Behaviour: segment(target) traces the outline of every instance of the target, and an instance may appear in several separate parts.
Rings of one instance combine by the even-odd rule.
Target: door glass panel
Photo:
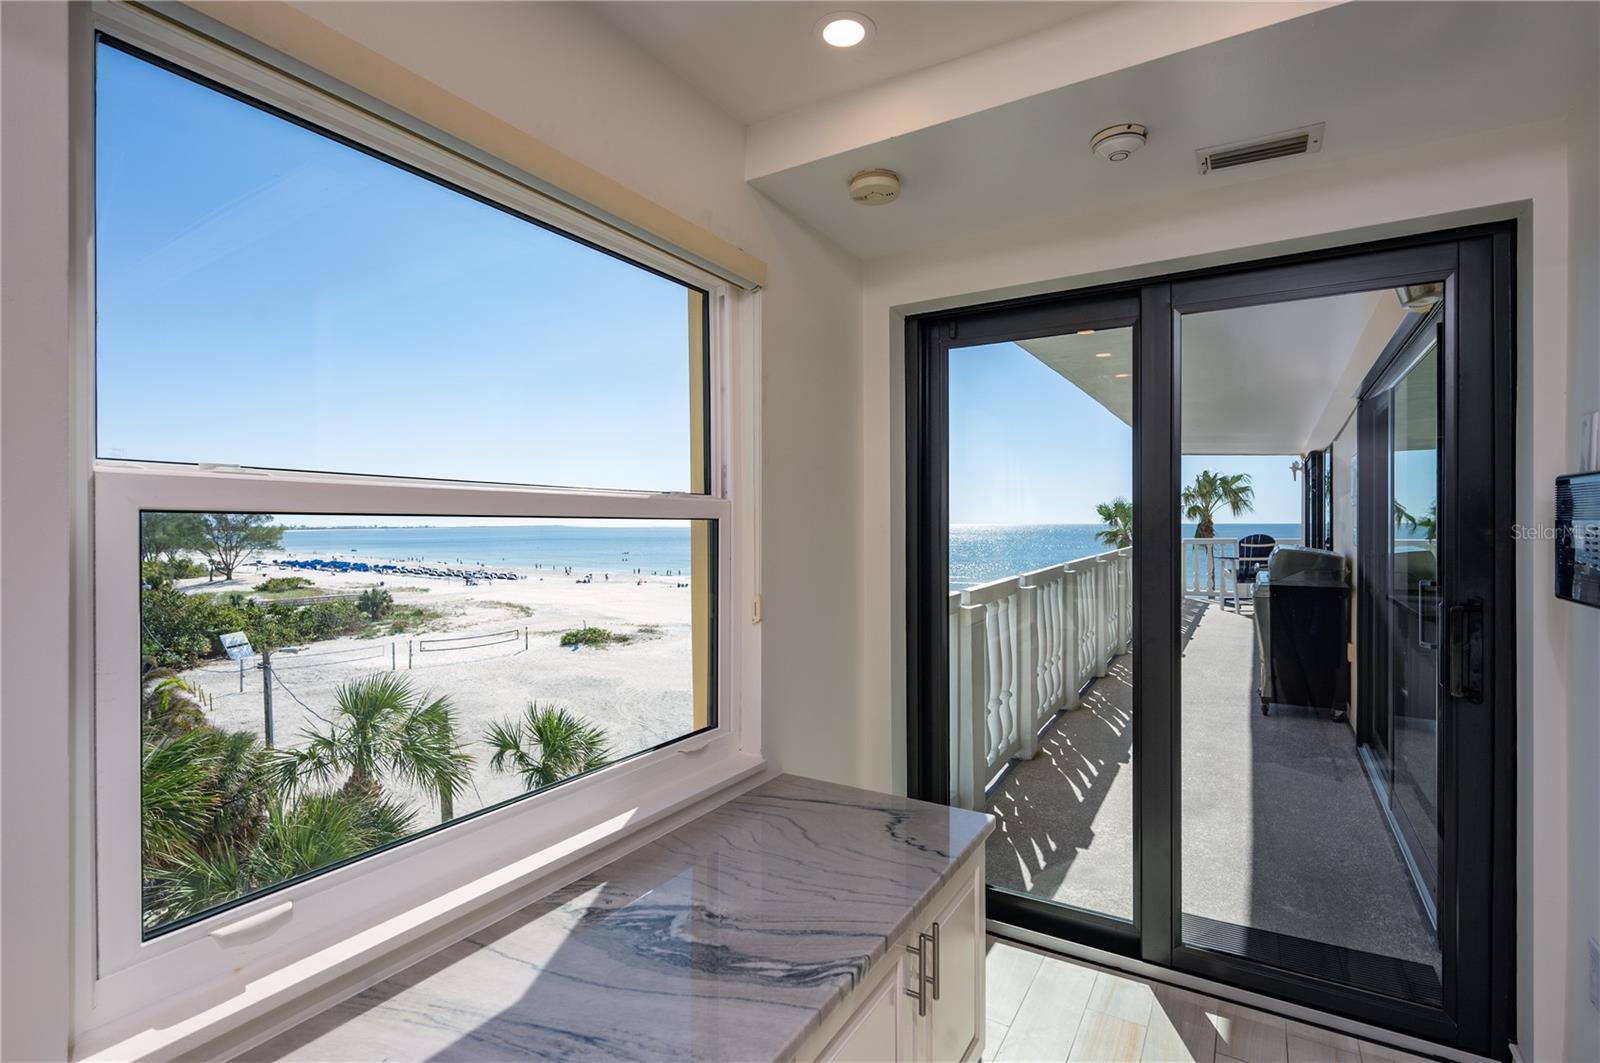
[[[1437,559],[1438,527],[1438,462],[1439,440],[1437,346],[1431,335],[1392,388],[1389,452],[1382,457],[1388,466],[1389,554],[1387,600],[1390,616],[1385,649],[1390,657],[1381,695],[1388,701],[1391,732],[1391,808],[1426,887],[1425,902],[1436,912],[1437,868],[1439,855],[1438,788],[1438,712],[1440,681],[1441,602]]]
[[[1414,358],[1416,381],[1397,386],[1394,403],[1405,411],[1390,454],[1357,454],[1357,391],[1393,338],[1416,327],[1419,318],[1387,290],[1186,315],[1181,319],[1181,587],[1179,896],[1184,944],[1428,1004],[1440,1000],[1441,962],[1424,865],[1437,855],[1421,838],[1434,806],[1433,713],[1436,585],[1424,528],[1435,512],[1437,431],[1432,362]],[[1426,614],[1422,629],[1410,618],[1405,644],[1393,643],[1393,673],[1407,683],[1405,705],[1384,701],[1391,716],[1409,715],[1417,724],[1393,739],[1394,757],[1366,735],[1351,694],[1356,671],[1353,612],[1358,565],[1357,507],[1348,476],[1384,475],[1392,468],[1395,497],[1411,517],[1394,532],[1411,592],[1434,597],[1407,603]],[[1335,549],[1309,544],[1300,522],[1307,455],[1329,450],[1344,488],[1324,509]]]
[[[1000,828],[988,848],[988,882],[995,887],[1121,920],[1133,919],[1134,786],[1132,748],[1132,331],[1127,327],[952,349],[949,358],[949,609],[952,803],[994,812]]]

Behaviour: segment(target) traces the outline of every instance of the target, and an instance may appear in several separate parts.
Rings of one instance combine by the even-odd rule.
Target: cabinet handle
[[[937,954],[937,936],[919,931],[917,945],[906,945],[907,951],[917,956],[916,989],[906,988],[905,993],[917,1000],[918,1016],[926,1016],[930,983],[934,988],[934,995],[937,1000],[937,977],[930,978],[927,972],[927,964],[930,950]]]
[[[940,935],[940,925],[936,920],[932,925],[932,932],[931,937],[933,974],[931,982],[932,996],[935,1001],[940,1000],[941,962]]]

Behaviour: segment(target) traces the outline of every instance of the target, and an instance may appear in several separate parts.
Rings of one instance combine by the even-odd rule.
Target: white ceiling
[[[1565,115],[1596,55],[1594,4],[1375,2],[1336,6],[823,158],[816,158],[753,179],[753,185],[847,250],[868,259],[1028,226],[1121,201],[1186,194],[1300,170],[1333,167],[1356,157]],[[1323,152],[1202,177],[1195,166],[1195,149],[1315,123],[1327,122]],[[1150,145],[1122,164],[1094,158],[1087,145],[1095,130],[1125,120],[1149,126]],[[905,182],[900,201],[867,208],[849,201],[845,186],[851,172],[880,165],[898,170]],[[872,47],[889,47],[892,31],[882,29]]]
[[[1342,400],[1347,410],[1354,408],[1354,393],[1339,391],[1354,362],[1358,384],[1383,347],[1363,347],[1362,339],[1375,315],[1389,315],[1399,304],[1392,291],[1385,290],[1187,315],[1180,320],[1182,452],[1194,454],[1285,454],[1326,445],[1331,439],[1307,440],[1332,398]]]
[[[1302,453],[1329,443],[1354,407],[1355,389],[1405,316],[1391,290],[1185,315],[1180,323],[1182,452],[1190,454],[1276,455]],[[1019,344],[1095,399],[1125,423],[1132,421],[1131,328],[1023,341]]]
[[[652,54],[729,115],[750,123],[811,103],[857,90],[1052,26],[1107,5],[1103,0],[974,0],[882,2],[652,2],[644,0],[614,0],[591,5],[590,9]],[[876,37],[855,49],[836,49],[823,44],[813,31],[819,18],[844,9],[867,15],[876,25]]]

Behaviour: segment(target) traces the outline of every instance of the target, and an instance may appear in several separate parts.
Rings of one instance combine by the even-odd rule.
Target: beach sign
[[[220,634],[219,640],[229,659],[234,660],[242,660],[254,656],[254,652],[245,633],[241,632]]]

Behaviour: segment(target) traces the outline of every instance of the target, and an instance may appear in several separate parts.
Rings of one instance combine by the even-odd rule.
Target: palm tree
[[[191,849],[158,867],[146,867],[144,924],[156,926],[191,915],[406,837],[413,829],[412,814],[394,802],[338,792],[306,794],[291,805],[275,798],[268,803],[260,836],[248,845],[219,849]]]
[[[1118,550],[1132,546],[1133,510],[1131,503],[1124,497],[1119,497],[1110,503],[1101,503],[1096,506],[1097,514],[1107,527],[1096,532],[1095,539]]]
[[[1427,542],[1433,542],[1437,537],[1437,501],[1431,502],[1426,515],[1418,516],[1410,513],[1398,499],[1392,502],[1396,525],[1405,523],[1413,533],[1421,529]]]
[[[159,864],[198,850],[219,850],[252,843],[258,832],[264,794],[270,789],[265,752],[255,734],[217,729],[207,721],[191,686],[174,673],[150,668],[143,677],[141,792],[144,845],[147,863]]]
[[[283,749],[276,754],[280,786],[288,794],[308,780],[327,785],[342,777],[341,793],[378,800],[382,793],[382,780],[388,775],[436,792],[443,822],[453,818],[453,800],[469,788],[472,757],[457,742],[453,710],[447,697],[431,698],[415,691],[407,678],[392,674],[377,674],[339,686],[332,719],[324,719],[325,730],[303,730],[304,749]]]
[[[206,718],[191,686],[171,672],[150,668],[143,677],[141,704],[143,728],[141,775],[144,923],[148,927],[160,926],[334,862],[355,856],[411,834],[413,816],[407,808],[383,798],[374,781],[330,793],[304,793],[291,803],[275,789],[286,780],[297,782],[299,773],[284,774],[287,753],[271,753],[254,733],[214,728]],[[412,699],[419,705],[391,728],[400,732],[397,744],[440,745],[453,749],[462,773],[454,787],[439,781],[441,796],[447,798],[463,787],[470,756],[456,748],[445,700]],[[393,757],[385,754],[365,758],[379,768],[388,768]],[[413,779],[433,762],[415,757]],[[389,720],[367,729],[383,732]]]
[[[148,741],[179,735],[207,725],[195,688],[175,672],[165,668],[147,667],[141,678],[141,721],[144,738]]]
[[[1253,509],[1253,489],[1250,485],[1250,475],[1245,473],[1225,475],[1203,469],[1197,476],[1193,484],[1182,490],[1182,502],[1185,518],[1197,522],[1195,538],[1208,539],[1215,537],[1214,516],[1225,507],[1236,517]]]
[[[566,710],[530,702],[521,718],[509,718],[490,724],[483,741],[495,751],[489,765],[495,772],[513,772],[520,774],[525,788],[531,790],[550,785],[572,776],[603,766],[607,761],[609,742],[603,729],[589,724]]]

